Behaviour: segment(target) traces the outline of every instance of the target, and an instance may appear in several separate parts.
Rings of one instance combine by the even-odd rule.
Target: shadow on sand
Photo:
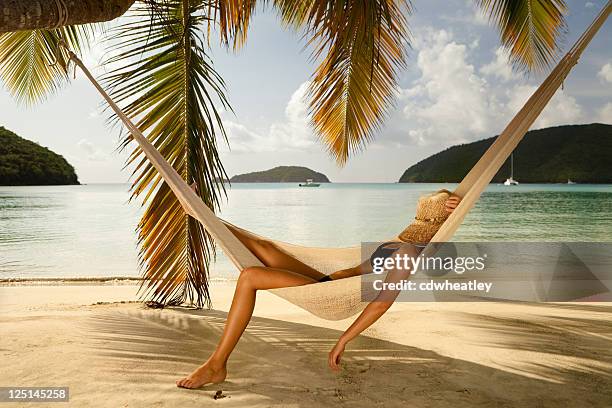
[[[96,314],[88,324],[89,338],[95,351],[95,372],[116,381],[118,393],[124,386],[136,399],[139,392],[159,392],[160,406],[189,406],[199,404],[223,403],[228,406],[251,406],[257,404],[275,407],[304,407],[341,405],[346,406],[450,407],[473,406],[515,407],[608,406],[612,400],[612,384],[610,373],[600,367],[611,363],[610,348],[612,330],[609,317],[600,321],[556,318],[553,323],[536,324],[523,321],[457,313],[457,317],[465,324],[493,333],[486,342],[490,346],[577,357],[582,363],[573,367],[533,365],[521,368],[500,369],[448,357],[429,351],[364,336],[355,340],[347,350],[342,371],[338,374],[331,373],[326,366],[327,354],[342,332],[335,330],[265,318],[254,318],[230,360],[228,382],[193,391],[174,388],[174,380],[189,372],[207,358],[215,346],[224,324],[226,313],[213,310],[199,311],[184,309],[160,310],[140,310],[131,308]],[[210,397],[220,388],[230,398],[215,402]],[[601,365],[587,363],[598,360]],[[558,336],[566,337],[560,344]]]

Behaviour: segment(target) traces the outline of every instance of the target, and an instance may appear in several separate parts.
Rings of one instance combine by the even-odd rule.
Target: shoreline
[[[86,286],[123,285],[140,285],[145,279],[140,277],[120,276],[113,276],[109,277],[51,277],[29,278],[0,278],[0,287],[25,286],[75,286],[82,285]],[[216,277],[208,279],[211,284],[237,281],[235,278],[225,278]]]
[[[50,283],[57,282],[92,282],[119,281],[142,281],[144,278],[127,276],[111,276],[107,277],[33,277],[35,278],[28,277],[6,278],[0,278],[0,284],[13,283],[27,283],[31,282],[35,283],[40,282],[46,282]]]

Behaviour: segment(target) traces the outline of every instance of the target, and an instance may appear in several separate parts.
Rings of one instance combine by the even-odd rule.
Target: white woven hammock
[[[568,52],[557,65],[465,177],[454,192],[463,199],[434,236],[431,242],[444,242],[449,241],[483,191],[548,103],[578,60],[584,50],[599,29],[605,22],[612,8],[612,0],[609,0],[601,12]],[[264,266],[260,260],[243,245],[227,227],[227,223],[216,216],[191,189],[181,177],[114,102],[75,54],[68,50],[70,57],[80,68],[129,130],[147,157],[174,193],[186,212],[202,224],[239,270],[253,266]],[[361,311],[368,304],[362,300],[361,276],[295,287],[270,290],[275,294],[324,319],[337,320],[349,317]],[[270,240],[302,262],[324,273],[329,273],[356,265],[362,260],[360,246],[343,248],[317,248],[300,246],[278,241]],[[248,231],[240,229],[254,237],[262,238]]]

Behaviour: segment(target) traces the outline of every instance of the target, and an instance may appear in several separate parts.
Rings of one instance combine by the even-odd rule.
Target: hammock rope
[[[55,0],[56,7],[57,11],[57,21],[55,25],[51,28],[55,29],[59,28],[67,24],[69,16],[69,14],[67,6],[65,2],[65,0]]]
[[[569,51],[560,61],[461,182],[454,192],[463,199],[430,242],[448,242],[491,180],[550,101],[599,29],[603,26],[612,8],[612,0],[610,0]],[[70,59],[78,66],[130,132],[144,153],[174,193],[187,214],[201,222],[217,243],[239,270],[253,266],[264,266],[260,260],[244,246],[227,227],[228,223],[220,219],[203,202],[190,187],[109,96],[78,57],[63,42],[59,42],[68,53]],[[301,286],[270,290],[275,294],[324,319],[339,320],[352,316],[362,310],[367,304],[362,297],[361,276]],[[360,247],[340,248],[311,248],[270,240],[301,261],[327,273],[357,264],[361,261]],[[426,256],[435,250],[433,245],[428,245],[424,252]],[[264,238],[240,228],[254,238]]]

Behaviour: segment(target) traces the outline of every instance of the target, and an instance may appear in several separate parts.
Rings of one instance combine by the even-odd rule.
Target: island
[[[76,185],[80,184],[74,169],[63,157],[36,143],[22,138],[7,129],[0,127],[0,185],[9,186],[36,185]]]
[[[305,167],[295,166],[279,166],[268,170],[242,174],[231,177],[230,182],[235,183],[276,183],[303,182],[309,179],[316,183],[330,183],[328,176]]]
[[[513,153],[514,171],[514,178],[522,183],[566,183],[570,182],[599,184],[612,183],[612,125],[595,123],[582,125],[570,125],[545,128],[528,132]],[[471,143],[453,146],[429,157],[408,168],[399,179],[399,183],[424,182],[460,182],[495,139],[493,137]],[[510,158],[493,178],[494,184],[503,182],[510,176]]]

